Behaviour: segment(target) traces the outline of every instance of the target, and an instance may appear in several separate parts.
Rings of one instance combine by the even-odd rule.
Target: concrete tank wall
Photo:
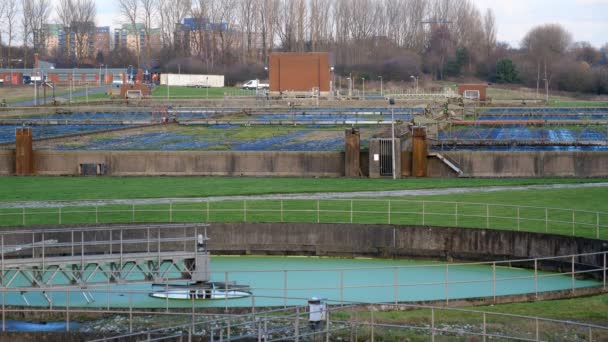
[[[608,241],[524,232],[480,229],[414,226],[338,224],[283,223],[215,223],[206,229],[210,238],[208,245],[211,251],[216,254],[296,254],[330,256],[352,256],[427,258],[493,261],[505,259],[525,259],[539,257],[579,254],[605,251],[608,247]],[[584,261],[593,265],[602,265],[603,261],[602,254]]]
[[[78,165],[84,163],[105,163],[107,168],[107,174],[119,176],[136,175],[198,175],[221,176],[308,176],[339,177],[344,175],[344,154],[339,152],[205,152],[183,151],[176,152],[146,151],[56,151],[36,150],[35,157],[36,173],[40,175],[78,175]]]
[[[474,152],[468,151],[443,152],[443,154],[458,164],[466,176],[475,177],[608,177],[608,152],[503,152],[481,151]],[[453,175],[455,174],[438,162],[429,163],[429,175],[435,177]]]
[[[15,150],[10,149],[12,150],[0,150],[0,175],[11,175],[15,173]]]
[[[36,175],[78,175],[78,164],[87,163],[105,163],[107,167],[107,174],[119,176],[138,175],[164,175],[261,176],[343,177],[345,173],[345,157],[343,152],[282,152],[260,151],[256,152],[208,151],[68,151],[34,150],[34,161]],[[511,152],[458,151],[454,152],[440,152],[463,169],[465,176],[474,177],[608,177],[608,152]],[[455,177],[457,174],[436,158],[428,157],[428,177]],[[15,150],[0,150],[0,175],[10,175],[15,173]],[[396,161],[402,168],[401,176],[411,176],[411,154],[403,151],[401,161]],[[369,163],[367,152],[362,152],[361,167],[364,176],[368,176],[369,167],[375,170]]]

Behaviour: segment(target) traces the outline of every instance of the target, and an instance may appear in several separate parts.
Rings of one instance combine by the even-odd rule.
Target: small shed
[[[123,84],[121,88],[121,99],[129,99],[127,98],[135,99],[139,99],[150,96],[150,89],[148,86],[139,84]]]
[[[458,93],[466,99],[484,102],[487,100],[487,84],[458,84]]]

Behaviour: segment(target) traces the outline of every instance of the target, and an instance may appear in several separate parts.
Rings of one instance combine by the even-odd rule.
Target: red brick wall
[[[269,77],[270,85],[270,91],[274,92],[287,91],[309,92],[315,87],[319,88],[320,92],[329,92],[330,88],[330,76],[329,53],[274,53],[270,55]]]

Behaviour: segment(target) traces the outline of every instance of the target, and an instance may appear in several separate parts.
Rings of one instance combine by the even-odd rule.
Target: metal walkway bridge
[[[191,282],[204,282],[209,280],[209,255],[206,249],[206,239],[205,224],[187,224],[153,225],[145,225],[125,226],[121,225],[27,230],[7,230],[0,232],[0,286],[2,291],[9,289],[18,289],[24,293],[31,289],[37,291],[71,287],[81,289],[86,298],[87,286],[99,284],[160,283],[183,280]]]

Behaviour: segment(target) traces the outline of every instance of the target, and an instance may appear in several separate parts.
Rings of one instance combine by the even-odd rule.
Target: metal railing
[[[345,301],[349,298],[372,295],[377,302],[398,304],[404,302],[436,300],[449,305],[453,300],[476,298],[487,298],[496,303],[498,296],[534,294],[534,298],[540,298],[542,293],[554,291],[566,291],[573,292],[583,289],[606,291],[608,284],[607,252],[590,253],[539,258],[505,260],[486,262],[456,263],[370,267],[250,270],[211,271],[211,280],[223,282],[230,289],[231,284],[253,281],[247,287],[259,297],[275,298],[270,302],[256,304],[263,306],[287,306],[294,305],[287,300],[296,293],[306,296],[325,293],[330,297]],[[39,287],[25,285],[13,280],[20,270],[2,268],[3,274],[2,305],[30,305],[27,296],[39,297],[44,294],[50,300],[43,300],[31,307],[69,307],[94,306],[106,311],[120,306],[132,310],[149,304],[141,303],[142,297],[133,299],[133,295],[150,293],[152,289],[144,291],[130,288],[116,288],[110,281],[111,277],[129,278],[137,261],[125,261],[123,268],[110,269],[98,267],[93,271],[103,275],[107,283],[84,280],[78,287],[56,276],[58,269],[50,265],[37,267],[34,271],[44,279],[57,277],[53,281]],[[178,269],[163,269],[155,279],[134,279],[139,284],[157,282],[164,284],[172,279],[178,279],[184,272]],[[206,305],[218,307],[246,306],[256,307],[255,296],[251,300],[232,304],[227,297]],[[87,292],[91,298],[96,294],[107,298],[99,301],[66,301],[70,293]],[[154,307],[161,308],[184,307],[184,301],[172,302],[160,299]],[[111,294],[121,294],[129,296],[129,302],[111,304]],[[415,274],[429,273],[424,279],[416,280]],[[475,291],[471,293],[466,292],[474,285]],[[193,299],[192,307],[198,306]],[[163,285],[157,290],[166,290]],[[530,270],[517,269],[526,267]],[[506,274],[503,269],[510,269]],[[275,285],[267,285],[268,281]],[[5,297],[12,293],[12,297]]]
[[[310,315],[319,313],[306,306],[297,306],[283,310],[273,310],[255,313],[198,319],[193,315],[191,323],[168,326],[93,340],[94,342],[111,341],[120,341],[130,337],[141,341],[190,340],[194,337],[207,337],[212,341],[234,341],[247,340],[270,341],[331,340],[336,339],[356,341],[360,338],[373,341],[377,338],[384,340],[399,340],[409,337],[420,338],[428,336],[431,340],[460,337],[485,340],[492,339],[505,339],[519,341],[539,341],[552,340],[556,338],[573,341],[602,341],[608,336],[608,327],[540,317],[473,310],[402,304],[377,306],[373,304],[343,302],[328,300],[329,304],[333,305],[324,310],[322,321],[310,321]],[[403,324],[387,323],[379,310],[402,311],[407,310],[415,313],[402,318]],[[463,324],[463,317],[468,320]]]
[[[251,309],[250,313],[232,314],[214,314],[198,311],[193,307],[191,311],[156,311],[146,310],[110,311],[115,315],[124,315],[127,321],[114,336],[109,336],[93,341],[119,341],[127,338],[145,341],[159,341],[183,338],[206,337],[213,341],[256,340],[260,341],[303,340],[312,338],[328,340],[337,337],[354,340],[358,337],[374,340],[375,338],[388,339],[404,335],[435,338],[445,338],[463,336],[486,340],[494,338],[524,341],[541,341],[559,339],[574,341],[603,341],[608,335],[608,327],[540,317],[478,310],[407,304],[377,304],[361,302],[351,302],[329,299],[325,301],[328,305],[323,319],[315,323],[310,320],[311,308],[302,305],[308,298],[293,297],[289,299],[302,303],[285,309]],[[86,308],[64,309],[57,308],[53,313],[65,316],[66,331],[72,331],[70,316],[100,312]],[[408,310],[409,314],[403,316],[399,325],[382,316],[382,311],[402,312]],[[154,328],[138,328],[136,318],[145,315],[152,318]],[[11,313],[23,312],[17,309],[10,309]]]
[[[20,204],[2,203],[0,210],[0,226],[22,226],[42,224],[125,223],[172,222],[291,222],[431,225],[440,226],[511,230],[608,239],[608,212],[557,208],[480,203],[415,200],[318,199],[275,199],[217,201],[201,199],[181,199],[173,201],[161,200],[156,204],[137,200],[120,200],[121,204],[78,205],[74,202],[47,202],[44,207],[33,207]]]

